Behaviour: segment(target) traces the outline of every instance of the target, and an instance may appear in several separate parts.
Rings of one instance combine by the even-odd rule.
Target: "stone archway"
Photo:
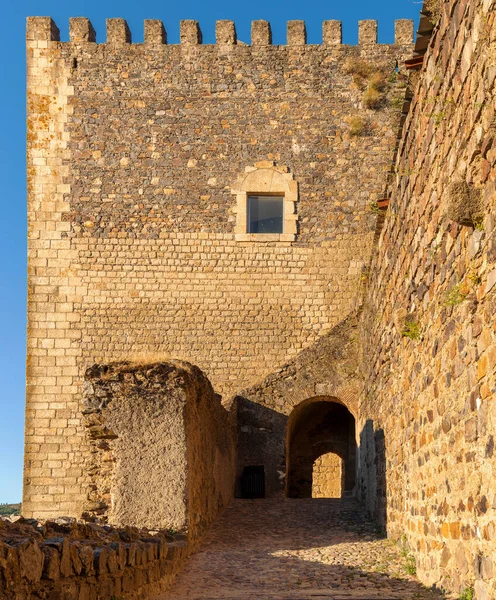
[[[356,454],[355,419],[347,407],[332,397],[315,397],[307,400],[296,406],[289,418],[287,429],[286,468],[286,495],[293,498],[330,497],[341,497],[352,493],[356,480]],[[319,478],[318,489],[313,484],[314,472]]]

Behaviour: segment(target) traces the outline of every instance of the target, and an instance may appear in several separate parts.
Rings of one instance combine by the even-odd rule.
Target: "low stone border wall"
[[[128,598],[139,599],[147,597],[167,588],[181,568],[185,559],[193,549],[194,543],[183,536],[164,531],[151,531],[134,528],[119,528],[81,523],[68,519],[60,519],[43,523],[22,518],[14,523],[0,519],[0,600],[25,600],[29,599],[56,600],[123,600]]]

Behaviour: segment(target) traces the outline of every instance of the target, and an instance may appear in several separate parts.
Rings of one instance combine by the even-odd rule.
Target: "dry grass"
[[[366,120],[359,116],[348,117],[347,121],[349,125],[349,132],[351,136],[361,136],[366,134],[368,129],[368,124]]]
[[[366,108],[371,109],[377,109],[384,103],[384,98],[382,94],[377,90],[372,87],[368,87],[363,96],[363,101]]]
[[[353,82],[356,87],[364,92],[363,98],[364,106],[369,109],[378,109],[384,103],[385,97],[384,92],[387,86],[386,76],[387,68],[384,64],[383,68],[362,59],[349,59],[345,62],[344,69],[344,73],[353,75]]]
[[[444,0],[426,0],[424,4],[424,11],[427,15],[431,23],[435,25],[440,20],[442,12],[442,5]]]
[[[365,86],[368,80],[376,71],[376,67],[364,60],[355,58],[353,59],[348,59],[344,65],[344,73],[353,75],[353,80],[357,87],[363,89]]]
[[[381,93],[386,87],[386,81],[384,73],[380,72],[374,72],[369,79],[369,88],[376,90]]]
[[[134,353],[130,354],[127,360],[134,363],[140,363],[144,364],[149,363],[163,362],[169,360],[170,360],[170,356],[164,353],[154,352],[145,352],[141,353]]]

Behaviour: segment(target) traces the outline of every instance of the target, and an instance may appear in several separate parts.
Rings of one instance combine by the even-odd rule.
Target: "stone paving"
[[[428,590],[406,572],[405,561],[397,546],[378,535],[358,504],[352,499],[267,499],[263,500],[235,500],[207,534],[199,551],[191,557],[171,589],[155,600],[302,600],[306,599],[337,600],[432,600],[449,597],[437,592]]]

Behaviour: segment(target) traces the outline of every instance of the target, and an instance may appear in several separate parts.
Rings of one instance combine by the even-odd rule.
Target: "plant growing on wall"
[[[401,110],[405,101],[404,98],[400,97],[396,97],[391,101],[391,105],[394,110]]]
[[[476,270],[472,269],[469,273],[467,277],[468,281],[470,282],[473,287],[480,285],[482,279],[480,275],[478,274]]]
[[[367,134],[369,128],[369,124],[366,120],[359,116],[353,116],[345,119],[349,126],[349,131],[350,135],[356,137],[363,136]]]
[[[409,316],[405,321],[401,333],[402,337],[406,337],[412,340],[420,339],[421,335],[421,332],[419,324]]]
[[[465,300],[467,296],[466,292],[462,291],[460,284],[457,284],[445,293],[443,305],[447,307],[452,307],[456,306],[460,304]]]
[[[395,326],[401,337],[406,337],[413,340],[421,339],[421,329],[414,313],[409,313],[403,308],[395,311],[393,318]]]
[[[404,560],[404,567],[406,572],[410,575],[416,575],[416,563],[415,558],[411,552],[405,535],[403,535],[400,542],[401,544],[401,548],[400,552]]]
[[[386,76],[387,70],[386,65],[378,67],[362,59],[350,59],[345,63],[344,72],[353,76],[353,82],[358,89],[363,90],[363,102],[365,107],[369,109],[377,110],[384,104],[385,98],[385,93],[388,83]]]
[[[365,60],[358,58],[350,58],[345,62],[344,69],[345,74],[351,74],[353,77],[353,81],[356,86],[362,90],[365,86],[367,81],[378,69],[372,64]]]
[[[474,598],[474,590],[471,586],[470,588],[465,588],[461,593],[459,597],[459,600],[473,600]]]
[[[444,0],[425,0],[423,11],[428,17],[430,22],[434,25],[438,23],[441,17],[442,11],[442,5]]]

